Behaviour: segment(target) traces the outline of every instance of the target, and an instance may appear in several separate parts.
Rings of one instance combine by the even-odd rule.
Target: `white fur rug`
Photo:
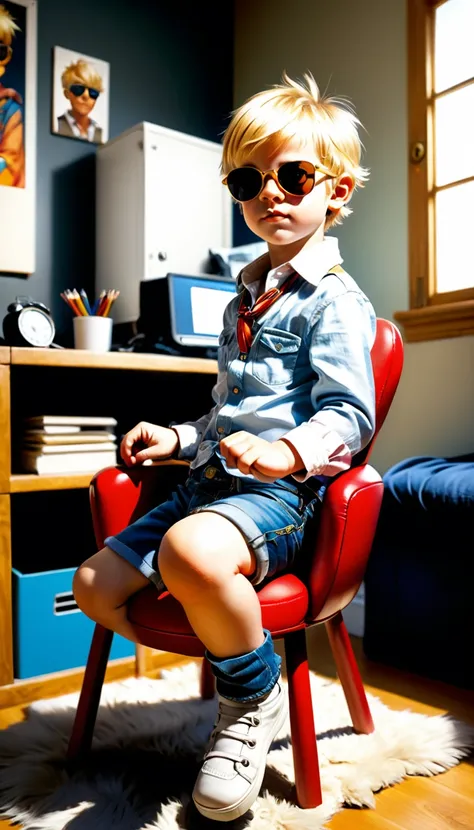
[[[77,694],[36,703],[29,708],[27,720],[0,732],[0,817],[15,819],[26,830],[168,830],[203,830],[216,824],[199,816],[190,799],[203,748],[212,727],[216,703],[198,699],[198,670],[195,663],[163,672],[162,680],[132,679],[105,686],[91,755],[81,768],[69,769],[64,760],[77,698]],[[345,804],[374,807],[374,793],[411,775],[434,776],[459,763],[474,745],[474,729],[444,716],[428,717],[407,711],[392,711],[374,697],[368,698],[377,731],[369,736],[354,735],[345,701],[339,685],[311,675],[324,801],[319,808],[303,811],[294,804],[293,769],[288,723],[282,730],[269,753],[267,771],[261,795],[250,813],[227,826],[257,830],[317,830]]]

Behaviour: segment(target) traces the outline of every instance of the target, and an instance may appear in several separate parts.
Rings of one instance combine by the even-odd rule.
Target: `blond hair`
[[[20,28],[15,22],[9,11],[2,5],[0,5],[0,39],[5,45],[10,46],[13,38],[16,32],[21,30]]]
[[[356,187],[363,187],[370,173],[360,165],[362,145],[358,132],[361,123],[353,111],[349,102],[343,99],[321,95],[317,84],[310,72],[304,74],[304,82],[293,81],[283,72],[282,83],[254,95],[232,113],[232,118],[225,132],[223,143],[222,174],[226,175],[234,168],[248,162],[252,154],[264,144],[270,152],[275,152],[294,139],[312,142],[323,172],[336,179],[345,174],[351,174]],[[338,212],[329,212],[325,224],[326,228],[339,223],[353,211],[345,204]]]
[[[71,84],[79,83],[97,89],[101,92],[104,91],[101,77],[93,66],[82,59],[66,67],[62,74],[61,79],[64,90],[68,90]]]

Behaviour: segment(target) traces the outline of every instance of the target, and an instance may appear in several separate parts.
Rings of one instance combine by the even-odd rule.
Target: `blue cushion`
[[[443,504],[455,504],[459,507],[468,506],[471,510],[474,502],[474,453],[451,458],[423,456],[408,458],[392,467],[383,477],[385,487],[400,504],[407,504],[415,498],[420,505],[426,510]]]
[[[470,689],[474,689],[474,618],[472,612],[474,574],[474,454],[449,458],[422,456],[408,458],[389,469],[384,476],[384,496],[375,538],[365,577],[365,620],[364,649],[368,657],[410,671]]]

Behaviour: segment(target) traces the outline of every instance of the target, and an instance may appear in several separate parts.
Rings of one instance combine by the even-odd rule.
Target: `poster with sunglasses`
[[[53,71],[52,132],[57,135],[98,144],[104,143],[108,140],[109,122],[109,88],[110,66],[105,61],[57,46],[54,48]]]
[[[35,268],[35,236],[36,124],[36,61],[37,11],[35,0],[0,0],[0,214],[2,226],[0,252],[0,274],[31,274]]]

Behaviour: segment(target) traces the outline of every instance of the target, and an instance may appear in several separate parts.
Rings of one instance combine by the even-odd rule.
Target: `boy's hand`
[[[245,474],[251,474],[258,480],[264,482],[272,482],[298,471],[304,469],[304,464],[299,454],[291,445],[282,440],[274,442],[269,442],[245,431],[240,431],[220,440],[220,450],[229,468],[236,468]]]
[[[120,455],[127,466],[146,463],[151,465],[152,461],[171,457],[178,446],[179,440],[177,434],[174,430],[146,422],[141,422],[123,437],[120,447]]]

